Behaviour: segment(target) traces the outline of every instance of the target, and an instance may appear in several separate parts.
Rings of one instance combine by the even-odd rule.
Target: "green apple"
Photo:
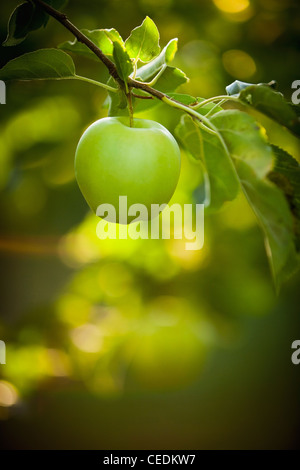
[[[169,131],[159,123],[150,120],[134,119],[133,127],[129,126],[128,117],[107,117],[94,122],[83,134],[78,144],[75,157],[75,172],[77,181],[82,193],[92,210],[96,213],[99,205],[104,204],[111,204],[116,211],[116,222],[122,221],[119,211],[119,196],[127,196],[127,205],[142,204],[147,208],[149,219],[151,215],[151,204],[168,204],[172,196],[177,184],[180,172],[180,152],[177,142]],[[108,216],[106,220],[110,221]]]

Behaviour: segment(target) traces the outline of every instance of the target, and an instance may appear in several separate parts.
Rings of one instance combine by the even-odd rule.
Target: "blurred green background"
[[[242,195],[216,213],[205,212],[205,242],[202,251],[185,251],[184,240],[99,240],[96,235],[97,219],[89,210],[75,182],[73,164],[75,148],[84,129],[96,119],[106,116],[105,93],[89,84],[64,81],[11,82],[7,90],[7,104],[0,107],[0,212],[1,305],[0,318],[0,337],[7,345],[7,365],[0,365],[0,447],[8,449],[76,449],[180,449],[298,448],[300,433],[300,367],[291,363],[291,343],[300,337],[299,304],[299,274],[284,286],[279,296],[275,296],[260,230]],[[174,37],[179,37],[179,50],[175,62],[191,79],[181,90],[196,96],[208,97],[224,93],[225,86],[236,79],[252,82],[268,82],[274,78],[287,99],[292,97],[291,83],[300,77],[300,6],[297,0],[202,0],[86,0],[82,2],[71,0],[65,11],[79,28],[117,28],[124,37],[148,15],[155,21],[161,34],[161,46]],[[0,48],[0,66],[18,55],[42,47],[53,47],[73,37],[51,18],[47,27],[30,35],[25,42],[14,48]],[[182,174],[172,202],[195,202],[199,181],[198,166],[182,151]],[[270,139],[288,150],[300,161],[299,143],[286,131],[263,119]],[[162,104],[140,116],[159,121],[172,132],[181,114]],[[108,77],[103,65],[75,56],[78,73],[103,81]],[[0,9],[0,40],[5,40],[7,20],[16,2],[2,2]]]

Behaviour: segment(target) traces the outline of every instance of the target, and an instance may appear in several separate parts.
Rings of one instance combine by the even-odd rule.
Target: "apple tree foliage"
[[[265,130],[258,121],[260,116],[267,116],[298,138],[300,137],[300,107],[286,101],[281,93],[274,90],[274,83],[264,84],[250,84],[237,81],[226,87],[226,95],[205,99],[178,93],[177,89],[189,79],[183,71],[170,65],[177,51],[177,39],[172,39],[162,49],[159,44],[159,32],[154,22],[147,16],[142,24],[133,30],[125,42],[116,29],[80,30],[114,65],[120,80],[110,77],[106,85],[77,75],[72,56],[78,53],[98,62],[100,58],[83,42],[76,39],[59,44],[58,48],[43,49],[21,55],[7,63],[0,71],[0,80],[69,79],[85,80],[108,89],[109,116],[129,115],[130,112],[146,110],[162,101],[183,112],[176,129],[176,137],[193,158],[201,162],[200,168],[203,173],[204,201],[207,207],[218,209],[226,202],[234,199],[241,188],[254,212],[263,232],[267,254],[276,288],[296,270],[299,263],[300,239],[300,166],[298,161],[284,150],[269,143]],[[50,15],[45,11],[45,4],[59,10],[64,6],[64,0],[28,0],[16,7],[9,20],[7,37],[3,46],[14,46],[23,41],[31,31],[46,26]],[[238,109],[223,109],[222,105],[229,100]],[[257,111],[255,119],[252,110]]]

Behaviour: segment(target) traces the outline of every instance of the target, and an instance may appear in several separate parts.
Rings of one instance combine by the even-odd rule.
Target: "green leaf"
[[[264,233],[266,250],[270,265],[276,289],[278,291],[280,286],[289,276],[295,272],[298,262],[294,243],[293,218],[286,200],[280,189],[266,179],[260,179],[249,165],[240,159],[236,159],[235,163],[242,187],[250,205],[256,215],[260,225]]]
[[[104,29],[105,33],[111,41],[112,43],[114,42],[118,42],[120,45],[125,46],[124,42],[121,36],[117,30],[113,28],[109,29]]]
[[[215,209],[220,207],[226,201],[233,200],[237,195],[239,188],[239,184],[234,166],[219,139],[215,136],[202,130],[196,122],[189,115],[183,115],[180,122],[175,131],[178,138],[184,146],[195,159],[201,160],[206,170],[210,189],[210,207]],[[209,198],[208,190],[206,190],[207,203]]]
[[[276,88],[277,84],[274,80],[268,83],[251,84],[237,80],[235,80],[235,81],[226,87],[226,91],[229,96],[238,96],[242,90],[246,89],[250,86],[267,86],[272,88]]]
[[[242,112],[234,110],[228,110],[216,114],[210,120],[221,134],[232,158],[244,192],[264,232],[266,249],[274,280],[277,289],[288,276],[293,273],[297,266],[296,252],[294,242],[294,229],[293,217],[286,199],[282,191],[266,178],[273,166],[275,160],[273,150],[266,140],[263,128],[257,124],[254,118]]]
[[[169,93],[173,92],[181,85],[188,81],[186,74],[181,70],[175,67],[167,66],[163,74],[160,76],[155,85],[155,88],[165,93]]]
[[[128,53],[131,58],[135,59],[136,63],[139,60],[143,62],[149,62],[160,53],[159,40],[159,33],[157,28],[154,22],[147,16],[141,25],[134,29],[129,37],[126,41],[125,46]]]
[[[35,10],[34,4],[27,2],[18,5],[12,13],[9,19],[8,26],[8,32],[7,37],[3,43],[3,46],[13,46],[18,44],[22,42],[26,38],[28,33],[31,29],[30,30],[30,25],[32,21]]]
[[[300,119],[299,115],[295,110],[295,106],[285,101],[283,95],[275,91],[269,86],[253,85],[246,88],[240,93],[239,97],[242,103],[249,105],[260,112],[264,114],[288,129],[297,136],[300,137]]]
[[[159,74],[160,74],[154,86],[158,90],[171,95],[179,86],[187,82],[188,79],[184,72],[177,68],[166,65],[168,63],[173,59],[177,50],[177,39],[172,39],[165,47],[162,51],[159,56],[144,66],[138,69],[136,75],[138,81],[149,81],[155,78]],[[147,110],[159,104],[158,100],[136,100],[135,103],[136,110],[139,112]]]
[[[193,199],[196,204],[204,204],[206,208],[207,207],[213,207],[213,204],[211,202],[211,190],[210,183],[206,168],[205,167],[201,160],[198,160],[199,168],[199,174],[200,180],[198,185],[196,188],[193,192]]]
[[[225,142],[232,157],[238,159],[245,161],[254,171],[259,178],[263,177],[271,170],[273,162],[273,154],[271,146],[267,142],[264,129],[257,123],[253,117],[243,112],[236,110],[227,110],[218,113],[211,117],[211,121],[221,134]]]
[[[300,164],[289,154],[279,147],[272,146],[275,157],[275,164],[273,170],[268,174],[268,178],[281,189],[286,198],[293,216],[294,224],[294,235],[296,250],[300,252]]]
[[[28,53],[14,59],[7,63],[4,67],[0,69],[0,79],[5,81],[10,80],[21,80],[44,79],[60,79],[74,77],[75,75],[75,67],[72,58],[67,54],[62,51],[55,49],[42,49],[37,51]]]
[[[103,53],[112,59],[114,47],[113,46],[113,42],[117,41],[121,44],[124,42],[118,32],[114,29],[102,29],[92,30],[82,29],[81,32],[87,36],[97,47],[101,49]],[[66,51],[79,54],[94,60],[99,61],[99,58],[84,44],[80,42],[76,39],[72,41],[68,41],[61,44],[57,47]]]
[[[238,81],[240,80],[235,80],[235,81],[226,87],[226,91],[229,96],[239,95],[240,92],[244,89],[252,85],[254,85],[249,83]]]
[[[174,38],[168,43],[157,57],[147,64],[137,69],[136,76],[137,79],[143,81],[149,81],[154,78],[164,65],[169,64],[173,60],[177,50],[177,46],[178,38]]]
[[[129,116],[129,111],[128,109],[126,96],[122,90],[118,90],[118,93],[108,93],[108,97],[106,101],[105,100],[105,104],[108,104],[108,116]],[[108,85],[113,87],[117,89],[116,85],[112,77],[110,77],[107,83]],[[133,102],[134,104],[134,99]]]
[[[130,58],[125,48],[119,42],[115,41],[113,44],[114,48],[113,52],[113,56],[119,76],[125,83],[126,85],[128,77],[133,70],[133,66]]]
[[[7,37],[2,46],[14,46],[22,42],[27,36],[29,32],[36,30],[43,26],[46,26],[50,16],[43,10],[43,8],[30,2],[26,2],[17,6],[9,18],[8,27],[8,32]],[[57,9],[61,8],[66,3],[65,0],[47,0],[44,2]]]

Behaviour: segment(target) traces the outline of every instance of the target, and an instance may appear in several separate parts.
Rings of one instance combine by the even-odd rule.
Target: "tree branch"
[[[125,87],[124,82],[119,75],[115,64],[103,53],[101,49],[97,46],[74,25],[65,14],[53,8],[42,0],[26,0],[31,1],[42,8],[51,16],[59,22],[76,37],[78,41],[86,45],[101,61],[107,68],[109,73],[122,89]],[[205,122],[206,126],[211,127],[209,121],[207,120],[193,109],[168,96],[164,93],[151,87],[147,84],[128,77],[128,87],[142,90],[152,96],[175,108],[185,111],[201,123]]]
[[[46,3],[42,0],[26,0],[31,1],[42,8],[51,16],[59,22],[68,30],[75,36],[78,41],[86,45],[101,61],[107,68],[109,73],[120,86],[124,89],[124,83],[118,74],[117,69],[114,63],[103,53],[101,49],[97,46],[74,25],[68,18],[65,14],[55,9]],[[167,95],[159,91],[152,88],[146,84],[135,80],[129,77],[128,80],[128,86],[132,88],[140,89],[161,100]]]
[[[37,5],[43,8],[47,13],[58,21],[76,37],[78,41],[86,45],[102,62],[107,68],[109,73],[115,80],[119,85],[124,86],[123,80],[119,76],[115,64],[104,54],[100,48],[99,48],[86,36],[72,23],[71,23],[66,15],[55,9],[43,1],[41,0],[26,0],[31,1]]]

